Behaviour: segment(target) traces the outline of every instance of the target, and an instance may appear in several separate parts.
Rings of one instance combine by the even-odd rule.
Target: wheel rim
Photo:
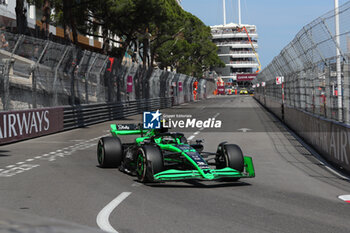
[[[140,152],[137,158],[137,175],[140,180],[143,180],[144,179],[145,169],[145,160],[142,152]]]

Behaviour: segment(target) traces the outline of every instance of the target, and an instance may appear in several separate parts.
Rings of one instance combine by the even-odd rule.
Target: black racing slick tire
[[[154,174],[156,174],[162,171],[164,171],[164,165],[163,156],[160,149],[158,147],[151,145],[145,145],[141,147],[140,147],[137,152],[137,161],[136,170],[137,176],[139,181],[145,183],[150,182],[154,182]]]
[[[104,137],[99,140],[97,147],[97,159],[100,166],[100,167],[105,168],[115,168],[119,167],[123,158],[123,147],[121,141],[118,137]]]
[[[229,167],[234,169],[240,172],[243,172],[244,168],[244,158],[243,153],[241,149],[238,145],[232,144],[220,144],[218,148],[216,160],[216,165],[218,169]]]

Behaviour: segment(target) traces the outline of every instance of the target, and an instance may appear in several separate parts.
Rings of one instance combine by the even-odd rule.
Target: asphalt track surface
[[[138,232],[199,232],[324,232],[350,232],[350,204],[338,199],[339,195],[350,194],[350,183],[336,176],[319,163],[283,126],[251,97],[241,96],[217,98],[183,105],[160,111],[169,114],[190,114],[195,118],[206,119],[214,116],[223,122],[223,128],[219,130],[202,129],[184,133],[188,138],[198,131],[193,140],[204,139],[205,151],[215,151],[219,142],[226,141],[240,145],[244,153],[253,157],[257,177],[233,183],[217,182],[172,182],[153,185],[144,185],[137,182],[136,178],[120,172],[115,169],[102,169],[97,166],[96,153],[96,145],[99,137],[108,133],[110,122],[21,142],[0,147],[0,208],[62,220],[87,226],[97,228],[96,217],[104,207],[123,192],[132,193],[116,207],[109,217],[110,225],[119,232],[131,233]],[[141,121],[141,114],[119,121],[119,123],[137,123]],[[240,132],[241,127],[251,129],[247,132]],[[125,141],[131,140],[129,136]]]

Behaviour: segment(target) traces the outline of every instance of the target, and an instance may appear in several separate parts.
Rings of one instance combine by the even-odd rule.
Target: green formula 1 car
[[[153,129],[149,130],[143,129],[141,125],[126,124],[122,125],[111,124],[111,131],[112,137],[104,137],[99,140],[97,148],[97,157],[100,167],[118,167],[122,171],[137,176],[140,182],[150,182],[175,181],[192,179],[199,180],[220,180],[235,181],[241,178],[251,178],[255,176],[255,172],[251,157],[244,156],[239,146],[224,142],[219,144],[216,153],[203,152],[203,148],[202,141],[198,140],[192,145],[188,144],[184,134],[171,132],[166,129]],[[135,135],[140,134],[133,143],[122,143],[119,136],[124,135]]]

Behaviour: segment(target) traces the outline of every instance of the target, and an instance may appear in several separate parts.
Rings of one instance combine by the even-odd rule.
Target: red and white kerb
[[[338,197],[340,199],[348,203],[350,203],[350,195],[342,195]]]

